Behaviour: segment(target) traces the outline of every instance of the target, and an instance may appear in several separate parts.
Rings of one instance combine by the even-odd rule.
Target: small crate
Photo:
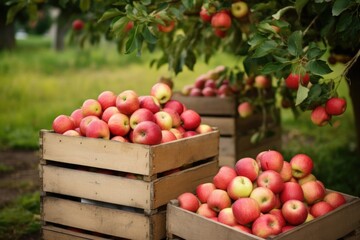
[[[41,131],[40,142],[41,150],[40,173],[42,191],[41,210],[41,216],[43,223],[43,239],[50,239],[141,239],[163,239],[166,235],[166,205],[170,200],[187,191],[194,191],[197,185],[204,182],[211,181],[218,169],[219,137],[219,131],[215,128],[213,132],[201,134],[195,136],[153,146],[90,138],[66,136],[45,130]],[[135,174],[136,178],[127,177],[127,174]]]
[[[315,240],[358,239],[360,235],[358,233],[360,226],[360,198],[344,194],[347,203],[339,207],[326,215],[319,217],[309,222],[296,227],[288,231],[272,237],[266,239],[281,240],[286,239],[290,240],[299,239]],[[215,240],[221,239],[234,240],[263,240],[265,239],[248,233],[239,231],[229,226],[209,219],[183,209],[178,206],[177,200],[172,200],[168,203],[167,210],[167,233],[168,239],[179,239],[196,240],[200,239]]]
[[[202,122],[218,128],[220,132],[219,166],[225,165],[234,166],[237,160],[246,156],[256,157],[256,154],[262,151],[271,149],[276,150],[281,150],[281,127],[279,122],[275,122],[270,116],[265,120],[270,134],[258,143],[251,143],[251,137],[261,125],[263,120],[263,117],[261,113],[254,114],[254,115],[247,118],[240,118],[237,110],[238,102],[237,97],[205,97],[185,96],[180,93],[175,93],[173,99],[177,100],[183,103],[188,109],[192,109],[199,113],[202,119]]]

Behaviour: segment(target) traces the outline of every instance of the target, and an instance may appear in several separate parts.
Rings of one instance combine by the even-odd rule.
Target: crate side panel
[[[217,159],[210,162],[175,173],[156,180],[154,182],[154,208],[167,204],[170,200],[178,197],[181,193],[186,192],[194,192],[197,186],[202,183],[207,182],[211,182],[213,177],[218,170],[218,163]]]
[[[42,234],[43,240],[86,240],[90,239],[95,240],[107,240],[110,238],[105,238],[91,235],[83,233],[73,231],[53,226],[46,225],[48,226],[42,226]]]
[[[54,133],[49,131],[43,133],[43,159],[48,160],[93,167],[121,171],[136,173],[145,175],[149,173],[150,166],[149,165],[150,152],[147,145],[133,144],[107,140],[82,137],[65,136],[63,135]]]
[[[236,129],[235,122],[236,124],[235,118],[231,117],[215,117],[205,116],[201,116],[202,122],[202,123],[207,124],[211,126],[216,127],[219,129],[221,137],[223,135],[228,135],[232,136],[235,135],[236,131]]]
[[[148,239],[149,234],[149,218],[141,214],[96,206],[53,197],[45,197],[43,202],[44,212],[43,221],[50,222],[82,229],[114,236],[123,237],[133,239]]]
[[[87,199],[128,206],[148,209],[150,206],[150,183],[144,181],[131,179],[117,176],[91,172],[58,167],[49,165],[42,166],[44,175],[43,184],[43,191],[79,197]]]

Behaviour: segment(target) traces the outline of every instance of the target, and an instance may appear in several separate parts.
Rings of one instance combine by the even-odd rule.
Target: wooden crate
[[[210,181],[218,169],[219,139],[219,131],[216,129],[212,132],[153,146],[90,138],[66,136],[54,133],[43,129],[40,134],[41,157],[40,166],[40,174],[42,191],[41,212],[44,239],[93,239],[102,238],[149,239],[160,239],[166,237],[166,205],[170,200],[187,191],[193,191],[201,183]],[[135,174],[137,179],[129,178],[126,174]],[[81,229],[81,234],[70,229]],[[167,174],[175,169],[173,173]]]
[[[202,118],[202,122],[218,128],[220,132],[219,166],[225,165],[234,166],[237,160],[243,157],[251,157],[255,158],[258,153],[262,151],[272,149],[277,150],[281,150],[281,128],[280,123],[276,122],[270,117],[266,119],[270,134],[264,139],[258,143],[251,143],[250,139],[253,133],[260,127],[263,120],[263,117],[261,113],[254,114],[253,116],[246,118],[240,118],[237,110],[238,102],[236,97],[227,97],[223,98],[217,97],[203,97],[185,96],[179,93],[175,93],[173,99],[177,100],[185,104],[187,108],[192,109],[198,112]]]
[[[359,235],[358,233],[360,226],[360,198],[343,194],[348,202],[340,207],[325,215],[303,224],[289,231],[266,239],[281,240],[289,240],[300,239],[315,240],[358,239]],[[180,239],[195,240],[200,239],[215,240],[219,239],[236,240],[263,240],[265,239],[254,235],[239,231],[229,226],[206,218],[199,215],[180,208],[176,200],[173,200],[168,203],[167,210],[167,233],[168,239]]]

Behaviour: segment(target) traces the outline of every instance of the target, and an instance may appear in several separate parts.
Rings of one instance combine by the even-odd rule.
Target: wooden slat
[[[62,228],[49,225],[47,226],[43,226],[42,229],[42,234],[43,240],[83,240],[87,239],[96,240],[109,240],[109,238],[105,238],[91,235],[83,233],[73,231]]]
[[[236,134],[236,127],[235,125],[236,121],[234,117],[218,117],[202,116],[201,118],[203,123],[210,125],[210,126],[218,128],[221,136],[225,135],[232,136]]]

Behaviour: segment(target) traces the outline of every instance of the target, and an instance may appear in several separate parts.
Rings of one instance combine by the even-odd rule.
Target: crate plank
[[[62,228],[49,225],[50,226],[43,226],[42,229],[42,239],[45,240],[86,240],[84,239],[90,240],[88,239],[95,240],[109,240],[109,238],[105,238],[91,235],[72,231],[67,229]]]
[[[236,131],[236,119],[232,117],[217,117],[205,116],[201,116],[202,122],[202,123],[207,124],[211,126],[216,126],[219,130],[221,136],[227,135],[232,136],[233,136]]]

